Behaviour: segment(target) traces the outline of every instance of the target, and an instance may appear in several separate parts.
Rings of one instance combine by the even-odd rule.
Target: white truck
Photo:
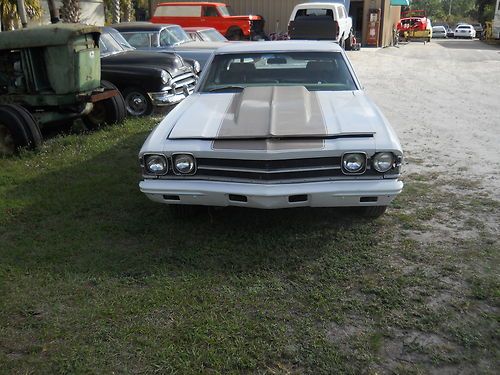
[[[343,49],[351,49],[353,44],[352,21],[348,14],[344,5],[340,3],[322,2],[304,3],[296,5],[291,14],[288,28],[288,32],[291,39],[306,40],[335,40]]]

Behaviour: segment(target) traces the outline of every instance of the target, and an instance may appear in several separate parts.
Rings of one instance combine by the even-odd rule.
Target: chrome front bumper
[[[289,184],[260,184],[189,180],[146,180],[139,182],[140,190],[152,200],[160,203],[215,206],[235,206],[266,209],[275,209],[307,206],[312,207],[373,206],[387,206],[401,191],[404,185],[401,181],[393,179],[382,180],[333,181]]]

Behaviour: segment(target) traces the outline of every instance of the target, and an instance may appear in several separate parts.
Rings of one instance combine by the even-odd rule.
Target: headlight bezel
[[[165,70],[161,70],[160,76],[163,84],[166,85],[170,85],[171,81],[171,75]]]
[[[342,172],[346,175],[360,175],[365,173],[367,168],[367,156],[366,152],[360,151],[350,151],[342,154],[341,159],[341,168]],[[362,163],[361,167],[357,170],[355,171],[351,171],[345,167],[345,161],[346,157],[348,157],[351,155],[358,155],[362,157]]]
[[[169,170],[169,161],[167,157],[165,155],[157,153],[147,153],[142,156],[143,160],[143,168],[146,175],[153,176],[163,176],[167,174]],[[163,172],[155,172],[150,170],[148,166],[149,165],[148,160],[154,157],[157,157],[163,160],[165,167]]]
[[[178,153],[174,153],[171,155],[172,165],[172,170],[175,175],[180,176],[191,176],[196,174],[197,172],[197,163],[196,158],[192,153],[182,152],[176,152]],[[185,156],[192,158],[192,164],[193,166],[191,171],[189,172],[181,172],[177,167],[176,163],[176,159]]]
[[[382,151],[384,152],[378,152],[373,155],[371,159],[371,164],[374,170],[380,173],[386,173],[395,167],[397,157],[392,152],[386,151]],[[380,168],[378,164],[377,165],[378,159],[383,155],[390,155],[391,159],[388,168],[384,169],[385,168]]]

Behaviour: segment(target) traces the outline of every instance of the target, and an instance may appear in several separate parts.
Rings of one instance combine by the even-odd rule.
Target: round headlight
[[[184,154],[180,154],[178,155],[174,155],[173,159],[173,163],[174,169],[177,172],[181,174],[192,174],[195,172],[196,166],[194,157],[192,155]]]
[[[361,153],[350,153],[348,154],[344,154],[342,160],[342,167],[344,172],[351,173],[358,173],[363,172],[366,166],[366,155]]]
[[[196,60],[195,59],[193,66],[193,70],[195,74],[196,74],[200,73],[201,69],[201,67],[200,63]]]
[[[386,172],[391,169],[394,164],[394,157],[392,153],[386,152],[382,152],[374,155],[373,160],[373,168],[377,171],[382,173]]]
[[[170,79],[170,76],[168,72],[164,70],[162,70],[161,73],[161,79],[163,84],[165,84],[169,83]]]
[[[168,169],[167,170],[168,165],[166,160],[164,156],[160,155],[149,155],[145,157],[145,167],[147,172],[153,174],[157,175],[161,175],[166,174]]]

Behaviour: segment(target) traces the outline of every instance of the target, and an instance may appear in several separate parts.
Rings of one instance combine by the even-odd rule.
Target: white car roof
[[[332,2],[309,2],[307,3],[303,3],[296,5],[294,9],[300,9],[304,8],[311,9],[317,9],[332,8],[338,6],[344,6],[344,4]]]
[[[230,43],[216,50],[214,54],[245,53],[250,53],[254,52],[258,53],[265,52],[299,52],[303,51],[316,52],[339,52],[343,50],[337,43],[330,41],[315,41],[293,40],[289,40],[285,41],[268,41],[252,42]]]

